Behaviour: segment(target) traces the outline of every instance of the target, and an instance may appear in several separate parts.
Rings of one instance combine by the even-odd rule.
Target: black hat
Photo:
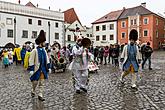
[[[41,42],[42,43],[46,41],[45,33],[44,30],[41,30],[38,36],[35,41],[35,42],[38,46]]]
[[[137,30],[133,29],[130,31],[129,38],[129,40],[132,40],[137,41],[138,37],[138,33]]]
[[[150,42],[147,42],[147,45],[150,45]]]

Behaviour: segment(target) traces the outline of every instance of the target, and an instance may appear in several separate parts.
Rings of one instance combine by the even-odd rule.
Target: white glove
[[[30,71],[29,74],[31,77],[34,73],[34,71]]]
[[[49,69],[49,73],[51,73],[51,69]]]

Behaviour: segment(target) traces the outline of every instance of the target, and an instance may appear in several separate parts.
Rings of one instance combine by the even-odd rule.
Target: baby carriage
[[[99,69],[98,65],[94,62],[89,62],[88,64],[88,68],[89,72],[93,72],[97,73],[98,68]]]

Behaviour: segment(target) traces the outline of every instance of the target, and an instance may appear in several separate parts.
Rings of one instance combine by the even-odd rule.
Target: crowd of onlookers
[[[120,53],[122,52],[124,45],[112,44],[108,45],[110,46],[97,46],[95,47],[91,46],[88,48],[89,52],[90,52],[93,54],[95,63],[99,65],[103,65],[101,64],[107,65],[108,63],[113,65],[115,66],[119,66],[119,61]],[[0,56],[2,61],[5,66],[6,67],[11,64],[13,64],[14,60],[16,63],[16,65],[20,63],[21,64],[23,64],[25,68],[28,68],[28,59],[30,55],[31,50],[35,47],[28,44],[26,46],[25,43],[22,47],[22,48],[18,45],[17,44],[15,48],[5,48],[0,50]],[[153,69],[151,67],[151,55],[153,51],[151,47],[149,41],[147,44],[143,45],[142,46],[138,45],[139,47],[140,53],[141,51],[143,63],[142,64],[142,68],[144,68],[144,65],[147,60],[149,61],[149,69]],[[60,51],[61,54],[67,58],[70,63],[72,59],[72,48],[73,46],[69,44],[68,46],[61,47],[60,44],[58,44],[56,50],[56,51]],[[49,54],[48,53],[49,57],[51,53],[55,48],[53,46],[51,47],[47,45],[45,49],[46,49]]]

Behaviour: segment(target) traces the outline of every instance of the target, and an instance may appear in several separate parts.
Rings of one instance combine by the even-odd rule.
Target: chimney
[[[20,4],[20,0],[18,0],[19,5]]]
[[[127,8],[123,7],[123,11],[124,10]]]
[[[38,8],[38,3],[37,6]]]
[[[50,7],[49,5],[49,9],[50,11]]]
[[[141,2],[141,6],[145,7],[146,9],[146,2],[142,3]]]

